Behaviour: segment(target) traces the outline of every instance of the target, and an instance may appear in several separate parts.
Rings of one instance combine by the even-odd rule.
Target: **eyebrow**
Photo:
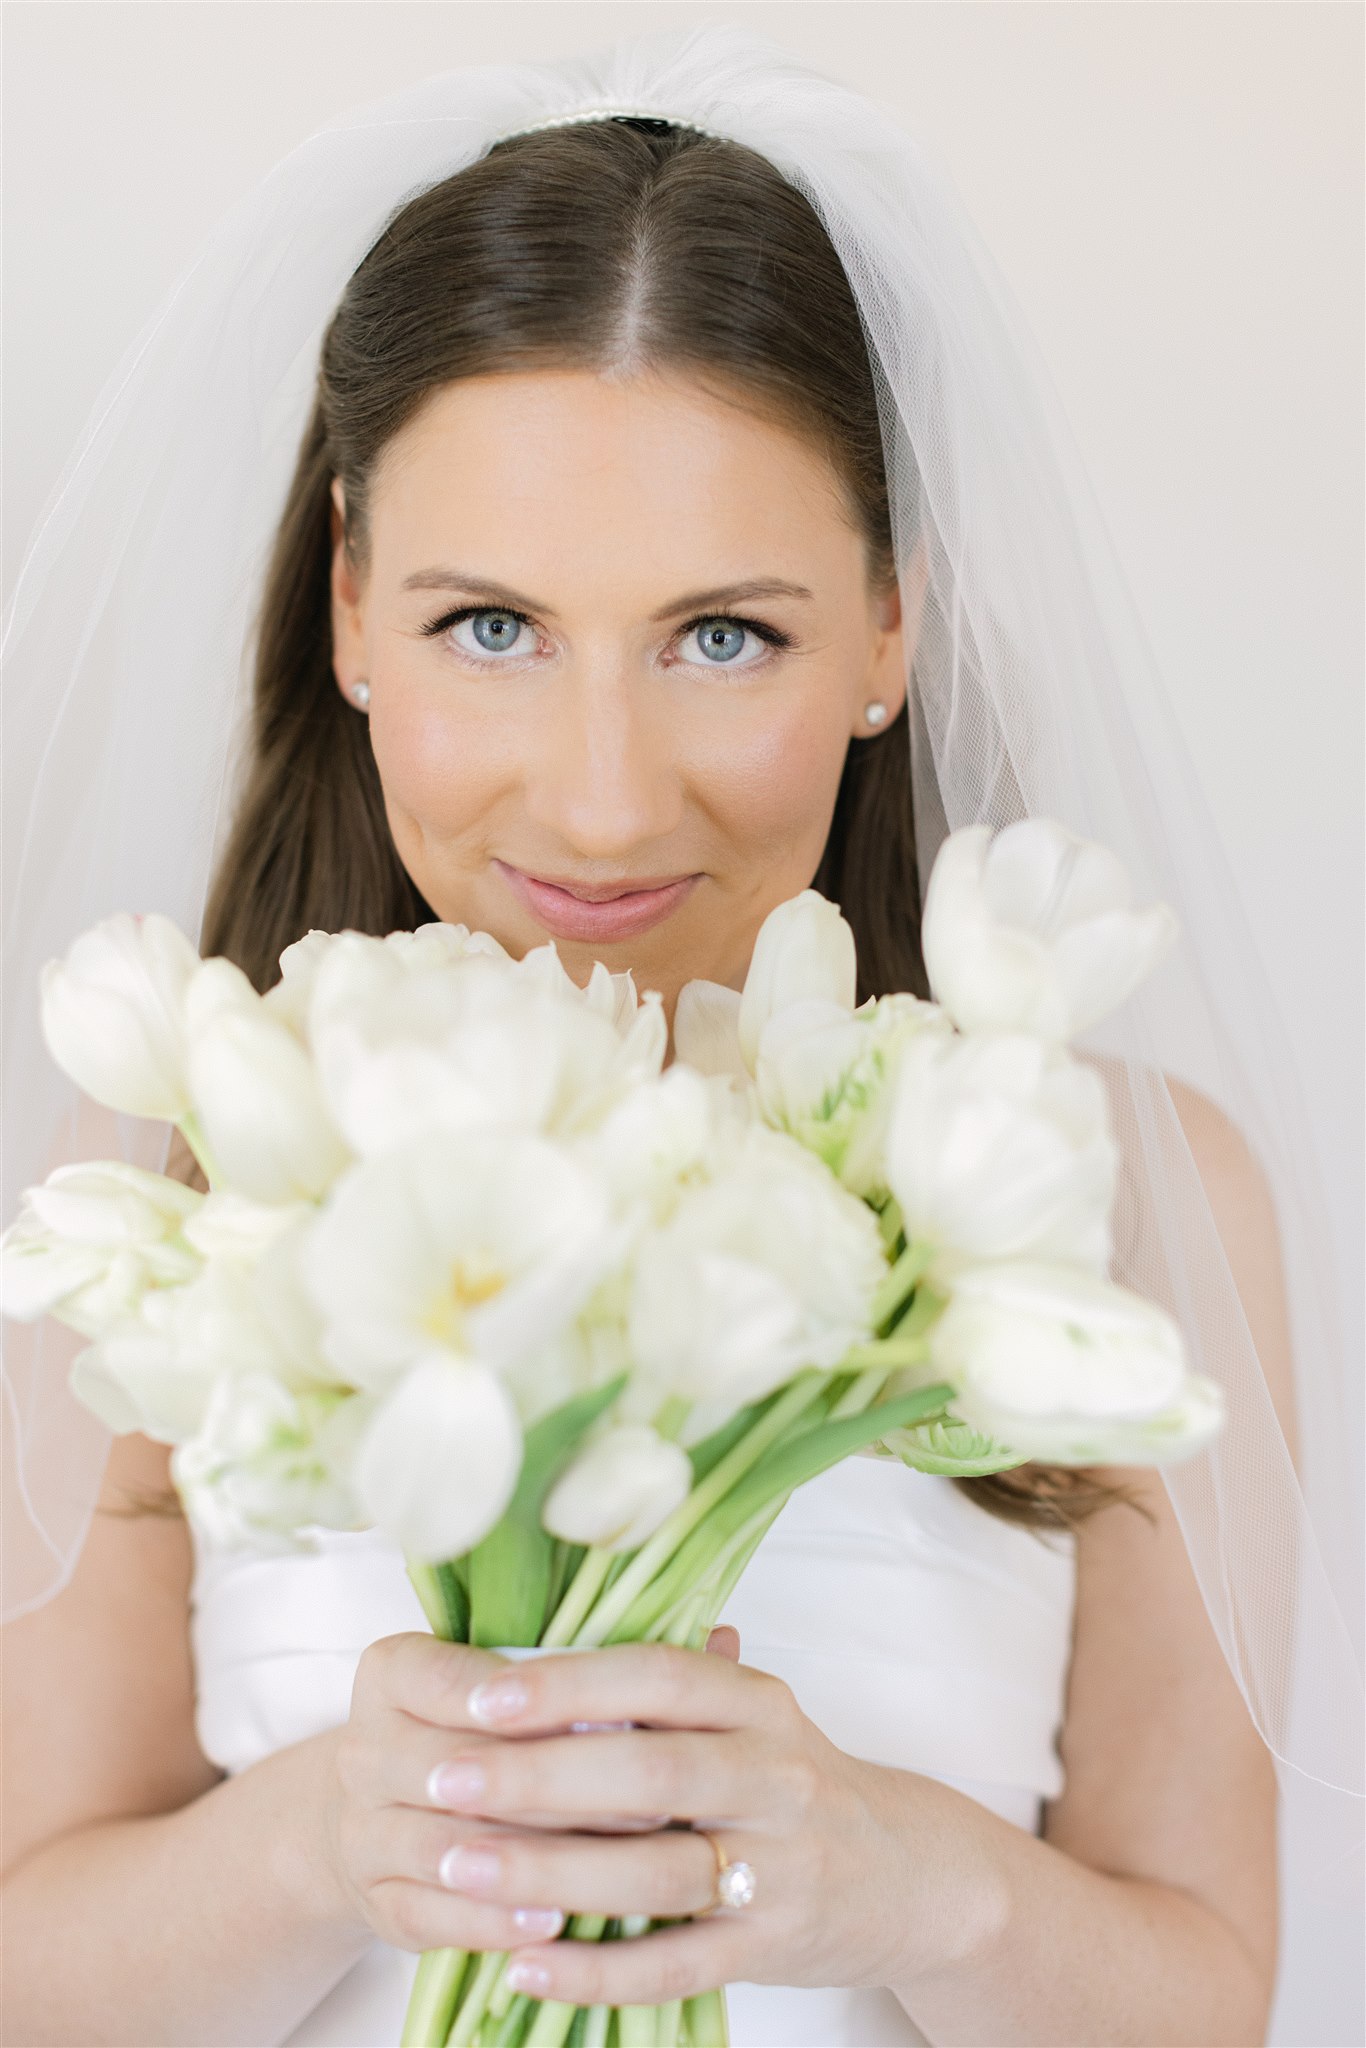
[[[780,578],[755,578],[682,596],[652,613],[650,623],[661,623],[684,612],[694,612],[742,601],[771,597],[786,597],[814,603],[814,593],[805,586]],[[497,582],[455,568],[438,567],[417,572],[403,580],[402,590],[444,590],[461,591],[497,604],[551,618],[558,616],[550,607]]]

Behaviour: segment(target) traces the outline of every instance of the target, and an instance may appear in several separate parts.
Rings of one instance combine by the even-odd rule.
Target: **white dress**
[[[808,1715],[846,1752],[944,1780],[1025,1830],[1038,1831],[1042,1803],[1063,1787],[1058,1745],[1071,1643],[1076,1539],[1063,1532],[1036,1533],[987,1514],[951,1483],[879,1458],[855,1455],[798,1490],[767,1534],[723,1614],[740,1631],[741,1659],[783,1677]],[[346,1719],[359,1655],[378,1636],[428,1627],[397,1548],[378,1532],[323,1532],[320,1554],[283,1557],[206,1548],[196,1530],[191,1626],[197,1685],[197,1732],[205,1754],[229,1773]],[[925,2041],[889,1990],[738,1985],[727,1990],[733,2048],[875,2048]],[[377,1940],[286,2039],[293,2048],[397,2048],[417,1956]]]

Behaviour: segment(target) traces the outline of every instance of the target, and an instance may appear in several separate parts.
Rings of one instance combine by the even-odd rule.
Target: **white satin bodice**
[[[951,1483],[876,1457],[854,1456],[797,1490],[764,1539],[722,1616],[740,1632],[741,1659],[785,1679],[806,1713],[847,1753],[943,1779],[1021,1828],[1037,1831],[1042,1803],[1063,1788],[1058,1745],[1070,1652],[1075,1583],[1075,1538],[1061,1533],[1038,1534],[989,1515]],[[196,1529],[191,1619],[199,1739],[206,1756],[230,1773],[346,1719],[359,1655],[378,1636],[428,1627],[397,1547],[378,1532],[321,1532],[319,1553],[282,1556],[208,1549]],[[733,2048],[878,2048],[924,2040],[890,1991],[733,1985],[728,1992]],[[417,1957],[378,1941],[286,2039],[298,2048],[396,2048]]]

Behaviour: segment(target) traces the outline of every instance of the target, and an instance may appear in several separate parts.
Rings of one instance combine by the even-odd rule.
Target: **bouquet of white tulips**
[[[1116,1155],[1102,1082],[1066,1042],[1126,998],[1175,936],[1167,908],[1132,909],[1126,874],[1109,852],[1044,819],[952,833],[934,864],[921,934],[933,1002],[896,992],[857,1006],[854,937],[836,906],[810,889],[774,910],[760,929],[743,992],[692,981],[677,1000],[672,1066],[661,997],[599,964],[580,988],[549,943],[515,960],[489,935],[439,923],[382,937],[313,931],[282,953],[280,980],[262,996],[226,958],[205,959],[167,918],[118,914],[79,938],[42,978],[44,1036],[57,1062],[100,1103],[178,1125],[205,1171],[208,1194],[120,1162],[64,1165],[31,1190],[0,1244],[4,1314],[56,1317],[91,1339],[72,1367],[72,1387],[111,1427],[171,1443],[174,1483],[210,1542],[307,1549],[311,1530],[379,1527],[392,1534],[437,1635],[502,1648],[661,1640],[700,1648],[750,1556],[794,1489],[851,1452],[881,1452],[935,1474],[986,1474],[1040,1458],[1070,1464],[1171,1461],[1201,1447],[1223,1420],[1216,1387],[1190,1371],[1179,1329],[1160,1308],[1108,1280]],[[403,2043],[602,2048],[725,2040],[723,1993],[652,2011],[541,2005],[507,1985],[504,1956],[438,1950],[421,1958]],[[654,1924],[578,1918],[567,1938],[623,1938]]]

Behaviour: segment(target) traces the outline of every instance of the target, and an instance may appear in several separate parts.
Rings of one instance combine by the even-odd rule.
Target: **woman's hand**
[[[445,1882],[492,1914],[539,1908],[603,1916],[707,1917],[631,1940],[542,1942],[518,1957],[509,1974],[516,1989],[574,2004],[657,2004],[739,1980],[797,1985],[889,1984],[953,1958],[977,1932],[990,1891],[951,1849],[952,1821],[930,1780],[852,1759],[823,1736],[779,1679],[719,1656],[647,1643],[502,1665],[463,1702],[469,1725],[517,1739],[456,1737],[444,1750],[454,1768],[435,1784],[445,1805],[468,1818],[441,1870]],[[750,1863],[757,1885],[751,1906],[705,1913],[715,1896],[716,1858],[708,1841],[691,1827],[660,1825],[661,1815],[714,1832],[728,1860]],[[580,1833],[612,1824],[609,1815],[651,1830],[626,1838]],[[574,1732],[576,1723],[635,1723],[629,1730]],[[440,1862],[439,1834],[431,1837],[429,1868]]]
[[[414,1632],[389,1635],[368,1645],[358,1664],[348,1720],[336,1733],[325,1827],[338,1918],[364,1925],[386,1942],[415,1952],[444,1947],[501,1950],[552,1938],[563,1925],[563,1914],[540,1901],[522,1901],[503,1891],[496,1902],[455,1892],[441,1881],[440,1866],[448,1851],[479,1833],[475,1823],[458,1820],[433,1788],[433,1773],[458,1757],[472,1766],[486,1750],[508,1747],[497,1735],[484,1734],[465,1706],[474,1687],[515,1667],[494,1654]]]

